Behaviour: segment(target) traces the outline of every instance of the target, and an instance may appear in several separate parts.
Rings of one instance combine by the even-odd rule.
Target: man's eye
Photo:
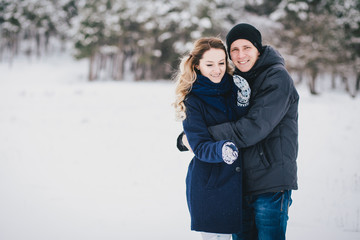
[[[206,65],[207,67],[211,67],[213,65]]]

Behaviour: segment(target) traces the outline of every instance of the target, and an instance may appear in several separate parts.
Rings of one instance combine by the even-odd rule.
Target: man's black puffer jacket
[[[284,66],[284,61],[280,54],[270,46],[265,46],[261,55],[254,66],[249,72],[243,73],[237,70],[235,73],[247,79],[250,84],[251,89],[250,108],[248,114],[237,121],[225,123],[207,128],[216,141],[225,139],[232,140],[240,148],[242,148],[243,158],[244,193],[247,195],[258,194],[268,192],[277,192],[283,190],[294,190],[298,188],[297,181],[297,166],[296,162],[298,151],[298,108],[299,96],[296,90],[292,79]]]

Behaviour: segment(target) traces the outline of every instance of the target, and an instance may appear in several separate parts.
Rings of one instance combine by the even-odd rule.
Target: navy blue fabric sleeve
[[[188,139],[189,144],[195,155],[199,160],[210,163],[218,163],[223,162],[222,155],[222,147],[227,140],[215,141],[212,139],[205,121],[202,114],[204,106],[198,102],[194,101],[186,101],[186,118],[183,122],[184,131]]]

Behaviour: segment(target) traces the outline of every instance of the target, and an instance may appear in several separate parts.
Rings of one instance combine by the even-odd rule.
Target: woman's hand
[[[224,162],[230,165],[236,160],[237,160],[238,156],[239,153],[237,148],[234,143],[230,142],[225,142],[222,148],[222,155]]]

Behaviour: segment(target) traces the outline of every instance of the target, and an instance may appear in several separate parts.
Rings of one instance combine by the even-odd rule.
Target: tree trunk
[[[350,93],[350,90],[349,81],[348,77],[344,76],[342,76],[342,82],[344,83],[346,92]]]
[[[123,65],[124,59],[124,55],[121,51],[114,56],[112,63],[112,78],[115,80],[122,80],[123,76],[124,68],[123,70],[124,63]]]
[[[91,57],[90,55],[89,62],[89,66],[88,79],[89,81],[93,81],[95,79],[94,66],[94,61],[95,57],[93,54]]]
[[[332,72],[331,85],[331,89],[335,89],[336,87],[336,73],[334,72]]]
[[[40,58],[41,53],[40,49],[41,43],[41,37],[39,33],[37,33],[35,34],[36,46],[36,57]]]
[[[318,70],[314,68],[313,67],[310,71],[309,88],[310,92],[312,95],[316,95],[318,94],[315,89],[315,85],[317,76],[318,74]]]
[[[295,85],[300,84],[303,80],[303,71],[301,70],[297,72],[297,77],[298,75],[297,82],[296,80]]]
[[[19,43],[19,34],[10,34],[13,36],[10,36],[10,56],[9,65],[12,66],[13,60],[17,54],[19,46],[18,47]]]
[[[354,98],[356,95],[357,82],[356,84],[357,80],[358,82],[356,70],[354,67],[353,71],[348,71],[348,72],[343,74],[342,77],[342,82],[344,83],[346,92],[347,92],[351,95],[350,96]]]

